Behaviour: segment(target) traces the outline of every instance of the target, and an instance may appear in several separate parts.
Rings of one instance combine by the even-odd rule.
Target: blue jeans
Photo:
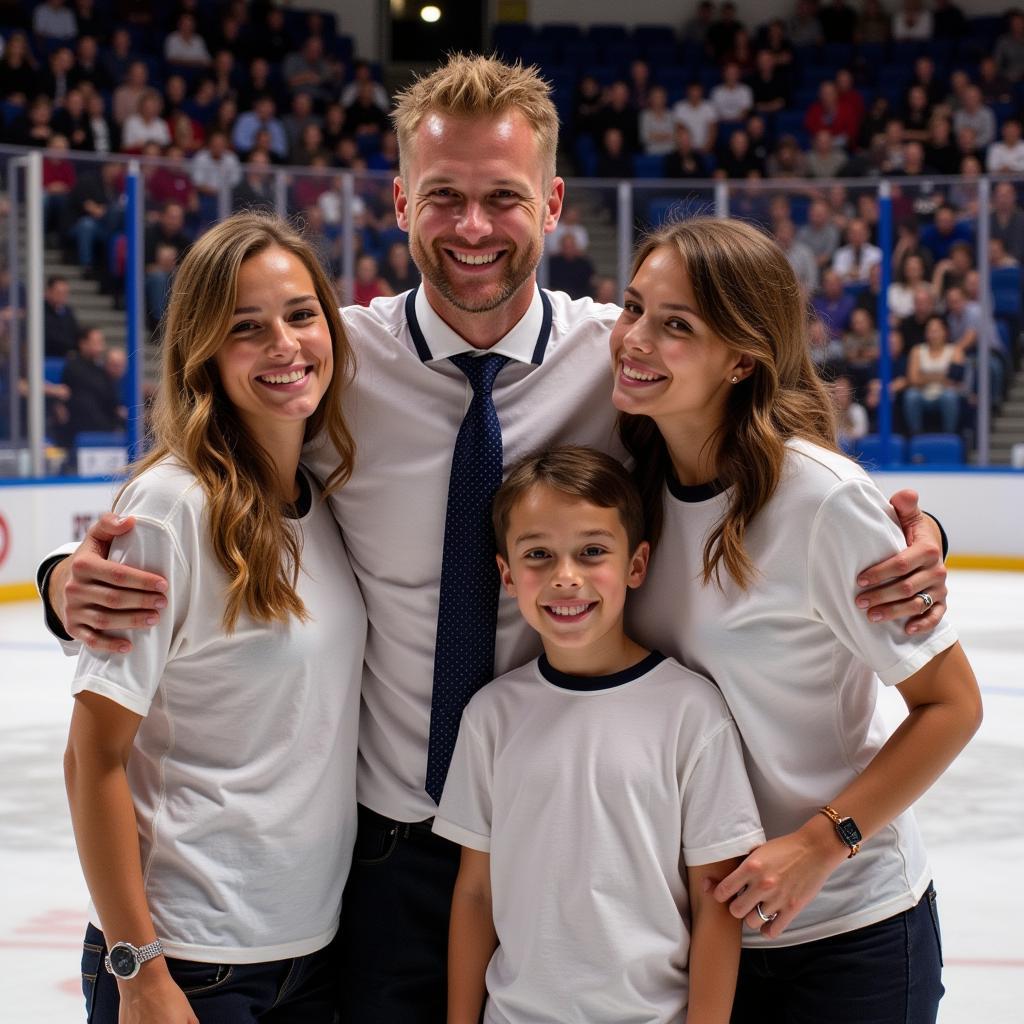
[[[743,949],[731,1024],[934,1024],[944,988],[941,982],[942,954],[935,890],[931,885],[916,907],[878,923],[837,936],[793,946],[768,949]]]
[[[937,398],[926,398],[920,389],[909,387],[903,392],[903,411],[908,430],[912,435],[924,432],[924,421],[926,414],[934,412],[938,415],[943,433],[955,433],[960,414],[960,395],[952,389],[945,389]]]
[[[166,958],[167,965],[173,979],[184,992],[201,1024],[317,1024],[333,1024],[337,999],[337,955],[331,945],[315,953],[301,957],[264,963],[221,965]],[[116,979],[105,969],[103,961],[107,951],[103,934],[91,924],[87,927],[82,958],[82,983],[88,1024],[118,1024],[119,994]]]

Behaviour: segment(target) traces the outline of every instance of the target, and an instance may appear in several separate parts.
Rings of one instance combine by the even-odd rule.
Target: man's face
[[[165,232],[168,234],[175,234],[181,230],[184,222],[184,217],[182,207],[172,204],[166,207],[161,217],[161,221]]]
[[[79,349],[83,358],[94,362],[100,360],[103,356],[105,352],[105,340],[101,331],[97,330],[92,330],[82,340],[79,345]]]
[[[545,184],[544,162],[534,131],[521,112],[510,111],[494,117],[466,118],[432,112],[423,118],[415,134],[411,152],[405,153],[404,177],[395,178],[394,193],[397,224],[410,233],[410,252],[425,281],[430,297],[464,312],[479,313],[497,309],[532,281],[543,248],[543,237],[557,226],[565,186],[559,177]]]

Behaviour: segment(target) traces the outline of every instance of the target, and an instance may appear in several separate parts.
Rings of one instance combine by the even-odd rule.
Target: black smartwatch
[[[106,970],[117,978],[124,980],[129,980],[137,975],[143,963],[162,954],[163,950],[162,943],[158,939],[153,942],[138,948],[130,943],[123,941],[114,943],[104,961]]]
[[[836,810],[829,805],[825,805],[818,810],[830,819],[840,840],[850,850],[848,857],[853,857],[859,852],[861,843],[863,839],[861,832],[852,817],[841,817]]]

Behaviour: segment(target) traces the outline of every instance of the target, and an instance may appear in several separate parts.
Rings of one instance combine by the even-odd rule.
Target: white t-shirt
[[[311,619],[267,626],[242,613],[233,636],[222,631],[226,577],[211,548],[204,495],[191,473],[166,462],[142,474],[122,495],[116,511],[137,517],[133,531],[112,543],[112,559],[161,574],[168,580],[167,605],[156,627],[133,634],[133,649],[127,656],[81,650],[72,692],[94,691],[143,717],[127,769],[136,812],[147,902],[167,955],[204,962],[254,963],[306,955],[326,946],[335,934],[356,831],[355,780],[360,685],[366,616],[336,523],[314,482],[311,508],[292,525],[302,533],[302,565],[297,588]]]
[[[490,853],[494,921],[500,944],[487,969],[486,1024],[524,1024],[541,1021],[623,1024],[626,1020],[658,1024],[684,1021],[688,990],[689,905],[684,868],[744,855],[764,841],[734,726],[720,694],[709,681],[654,653],[631,669],[610,677],[584,678],[563,675],[540,658],[483,687],[467,706],[433,830],[461,845]]]
[[[747,769],[768,838],[792,832],[846,787],[868,764],[888,737],[878,710],[876,673],[887,686],[904,681],[957,640],[946,618],[932,634],[906,636],[902,622],[870,623],[854,603],[857,575],[862,569],[905,548],[888,504],[869,477],[855,463],[805,441],[789,442],[782,481],[747,531],[745,546],[759,573],[746,593],[723,571],[721,587],[700,584],[704,539],[726,510],[729,492],[703,497],[675,484],[665,497],[666,524],[646,581],[626,606],[631,635],[647,645],[654,642],[692,669],[717,680],[744,742]],[[778,940],[769,940],[757,933],[745,933],[745,946],[792,945],[864,927],[915,906],[931,876],[912,812],[908,810],[864,844],[859,855],[842,863],[817,896]]]
[[[738,121],[753,107],[753,94],[749,86],[743,83],[738,83],[733,86],[722,84],[715,86],[712,90],[710,97],[710,103],[714,108],[720,120],[729,121]]]
[[[1006,172],[1024,173],[1024,139],[1009,147],[1003,142],[994,142],[988,149],[986,160],[986,168],[991,173]]]
[[[363,684],[358,791],[360,802],[386,817],[409,822],[430,818],[437,808],[425,788],[438,601],[448,489],[456,434],[473,395],[467,377],[446,357],[475,350],[443,322],[419,289],[398,296],[374,299],[370,306],[343,309],[346,331],[356,353],[358,372],[345,400],[345,413],[356,442],[355,468],[349,483],[331,499],[365,601],[369,623]],[[490,351],[511,357],[494,382],[493,399],[502,430],[504,464],[507,468],[527,453],[561,443],[585,444],[624,458],[615,430],[608,337],[620,308],[537,289],[527,314]],[[503,594],[499,603],[494,672],[501,674],[539,654],[539,641],[520,616],[514,600]],[[322,439],[308,446],[303,461],[322,477],[336,464],[336,455]]]
[[[709,101],[703,101],[696,107],[684,100],[676,103],[673,107],[673,115],[677,123],[684,125],[689,131],[694,148],[701,150],[707,149],[711,128],[718,123],[718,115],[714,107]]]

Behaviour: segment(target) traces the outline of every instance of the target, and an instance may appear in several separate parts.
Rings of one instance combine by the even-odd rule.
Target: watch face
[[[836,826],[837,832],[844,843],[851,848],[862,841],[862,836],[857,826],[852,818],[847,817],[841,820]]]
[[[111,949],[109,955],[111,968],[114,974],[122,978],[130,977],[137,968],[137,959],[131,950],[125,946],[118,944]]]

